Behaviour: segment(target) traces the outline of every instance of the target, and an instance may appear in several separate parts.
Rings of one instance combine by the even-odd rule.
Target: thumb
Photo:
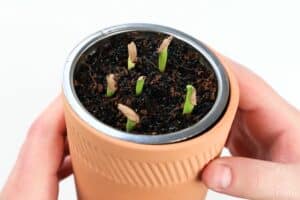
[[[233,196],[251,199],[264,199],[268,200],[270,199],[274,200],[285,199],[300,199],[300,190],[299,192],[300,177],[299,166],[276,163],[265,161],[245,158],[237,157],[230,157],[226,158],[220,158],[213,161],[205,168],[202,174],[202,180],[207,187],[213,190]]]

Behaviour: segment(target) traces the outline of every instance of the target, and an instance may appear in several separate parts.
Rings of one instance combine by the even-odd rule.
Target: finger
[[[234,157],[228,158],[221,158],[211,162],[204,170],[202,174],[202,180],[207,187],[213,190],[233,196],[249,199],[264,199],[268,200],[290,199],[300,199],[300,193],[299,189],[300,179],[300,174],[297,169],[296,166],[280,164],[270,162],[251,159]]]
[[[61,180],[65,179],[66,178],[72,174],[73,172],[71,160],[71,158],[68,154],[68,156],[66,156],[62,163],[62,164],[58,172],[58,179]]]
[[[217,56],[228,64],[234,72],[239,83],[240,91],[240,103],[239,107],[243,110],[250,110],[250,111],[254,110],[259,109],[266,106],[266,102],[271,102],[283,104],[293,110],[296,110],[292,107],[283,99],[260,77],[247,68],[236,62],[218,53],[217,52]],[[275,104],[270,104],[273,105]]]
[[[58,180],[62,180],[66,178],[72,174],[73,172],[71,160],[69,149],[68,141],[66,137],[64,145],[64,152],[63,157],[64,157],[61,163],[61,165],[57,173]]]
[[[248,137],[251,141],[252,138],[257,141],[272,141],[277,137],[279,137],[284,134],[289,136],[287,137],[294,137],[294,133],[299,131],[299,122],[300,116],[299,112],[276,93],[265,81],[245,67],[217,53],[216,55],[233,70],[238,80],[240,91],[240,95],[239,110],[240,116],[237,123],[234,124],[233,130],[235,131],[244,130],[244,132],[239,134],[239,135],[244,138]],[[295,149],[298,145],[297,145],[291,148]],[[242,124],[242,128],[238,127]]]
[[[259,154],[260,154],[259,150],[261,149],[258,145],[256,141],[254,141],[251,133],[245,133],[246,131],[241,127],[242,125],[240,124],[243,119],[243,111],[239,110],[238,110],[235,117],[234,121],[233,121],[229,136],[226,143],[226,147],[228,147],[230,151],[233,156],[238,156],[245,157],[258,158]]]
[[[50,174],[55,175],[59,167],[63,157],[65,137],[65,123],[64,118],[62,101],[60,96],[55,99],[35,121],[32,125],[30,129],[27,137],[25,142],[23,146],[23,151],[20,158],[23,163],[36,166],[39,166],[40,170],[35,173],[46,174]]]
[[[9,193],[9,188],[15,188],[19,193],[23,195],[23,199],[30,199],[31,196],[42,197],[46,195],[46,191],[55,198],[58,189],[57,186],[58,179],[57,178],[57,172],[62,160],[64,150],[65,126],[62,101],[59,95],[35,121],[32,125],[29,131],[26,139],[23,145],[13,170],[12,171],[4,188],[5,194]]]

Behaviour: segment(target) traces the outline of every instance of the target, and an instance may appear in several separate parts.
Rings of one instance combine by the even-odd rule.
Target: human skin
[[[219,158],[209,163],[202,173],[202,180],[210,189],[230,195],[252,199],[280,200],[285,199],[300,199],[300,148],[300,115],[298,110],[287,103],[277,94],[260,78],[249,70],[230,60],[223,57],[232,67],[238,79],[240,90],[240,102],[238,111],[231,130],[227,146],[234,157]],[[30,128],[15,165],[0,195],[0,200],[28,200],[36,199],[53,200],[58,198],[59,181],[72,173],[72,168],[66,140],[66,134],[62,100],[59,95],[37,119]]]
[[[53,200],[58,198],[59,181],[66,177],[72,173],[72,168],[66,140],[66,131],[63,110],[62,98],[60,96],[55,99],[35,121],[31,126],[29,130],[14,167],[0,195],[0,200]]]
[[[259,77],[249,70],[230,60],[226,59],[230,66],[232,66],[238,80],[240,89],[240,99],[239,108],[231,129],[230,135],[226,145],[233,156],[217,159],[208,164],[202,173],[202,181],[211,189],[223,193],[238,197],[249,199],[280,200],[287,199],[300,199],[300,114],[298,110],[290,105]]]

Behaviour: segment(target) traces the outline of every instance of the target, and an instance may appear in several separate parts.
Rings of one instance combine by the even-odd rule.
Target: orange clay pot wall
[[[231,92],[228,107],[220,120],[210,129],[200,136],[181,142],[172,144],[156,145],[137,144],[113,138],[104,134],[94,129],[80,119],[65,100],[64,105],[70,151],[73,165],[78,198],[82,200],[193,200],[198,200],[205,199],[207,189],[200,180],[201,169],[211,160],[219,155],[225,143],[238,106],[239,95],[238,84],[228,64],[222,59],[221,62],[226,69],[229,77]]]

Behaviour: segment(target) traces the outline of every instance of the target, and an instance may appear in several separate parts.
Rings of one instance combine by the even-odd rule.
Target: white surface
[[[260,75],[268,82],[284,97],[295,106],[300,107],[300,95],[298,94],[300,82],[299,75],[300,62],[299,57],[300,36],[299,21],[300,17],[299,6],[296,1],[254,0],[250,1],[232,0],[220,0],[170,1],[164,0],[154,1],[123,0],[95,1],[64,1],[12,0],[5,2],[0,2],[0,125],[1,129],[0,148],[0,188],[1,188],[16,158],[20,146],[26,135],[26,131],[31,122],[35,117],[60,90],[60,84],[62,68],[67,55],[77,42],[86,36],[98,30],[111,25],[129,22],[146,22],[157,23],[177,28],[194,36],[209,44],[216,49],[246,65]],[[76,199],[73,184],[73,180],[69,178],[61,184],[60,199]],[[235,198],[209,192],[208,200],[231,200]]]

